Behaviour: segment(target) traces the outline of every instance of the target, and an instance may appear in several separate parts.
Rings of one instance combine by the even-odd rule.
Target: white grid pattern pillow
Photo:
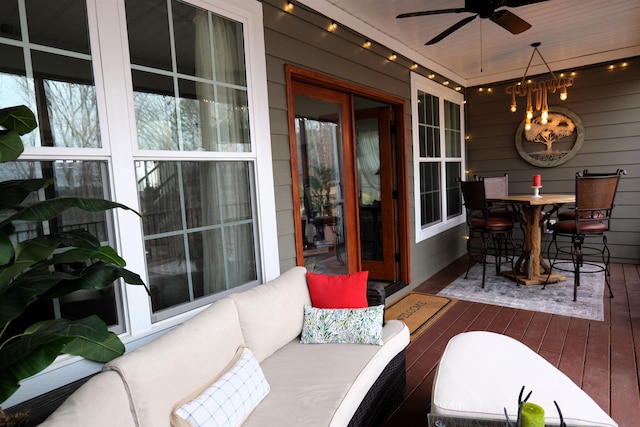
[[[248,348],[244,348],[238,360],[231,368],[193,400],[183,404],[175,410],[171,423],[175,426],[206,427],[238,427],[270,391],[270,387],[256,359]]]

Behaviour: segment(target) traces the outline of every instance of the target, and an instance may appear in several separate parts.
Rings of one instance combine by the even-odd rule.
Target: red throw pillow
[[[305,273],[313,307],[320,308],[368,308],[367,295],[368,270],[354,273],[345,275],[327,275],[309,272]]]

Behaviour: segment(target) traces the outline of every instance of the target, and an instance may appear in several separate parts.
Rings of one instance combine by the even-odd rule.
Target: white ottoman
[[[608,416],[589,396],[564,374],[536,353],[520,342],[504,335],[482,331],[460,333],[449,341],[440,361],[434,378],[430,417],[437,416],[491,420],[505,420],[504,411],[505,407],[512,422],[516,420],[520,389],[525,386],[524,397],[531,390],[531,396],[528,401],[541,405],[545,411],[545,424],[559,425],[559,417],[553,401],[557,401],[568,426],[600,426],[617,427],[617,423]]]

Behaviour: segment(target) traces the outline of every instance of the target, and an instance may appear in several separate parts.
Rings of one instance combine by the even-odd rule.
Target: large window
[[[258,281],[256,235],[253,162],[248,159],[229,158],[226,153],[252,153],[243,29],[242,23],[177,0],[125,0],[137,136],[136,174],[141,212],[148,219],[144,224],[145,252],[154,318],[162,318],[189,307],[194,301]]]
[[[36,112],[39,128],[27,136],[26,149],[19,162],[1,165],[0,180],[34,177],[53,178],[54,185],[38,195],[42,199],[66,195],[106,198],[122,203],[143,214],[143,220],[130,211],[118,210],[96,214],[69,212],[57,220],[19,231],[28,237],[51,229],[86,228],[117,249],[127,262],[127,268],[141,275],[151,290],[151,298],[139,287],[117,283],[104,292],[78,294],[32,310],[31,318],[74,317],[97,313],[121,336],[131,350],[144,341],[147,335],[163,331],[193,314],[194,310],[228,294],[277,277],[279,271],[270,140],[261,3],[251,0],[109,0],[68,0],[64,2],[45,0],[4,0],[0,14],[0,107],[24,104]],[[51,389],[95,371],[98,367],[84,360],[62,362],[55,375],[46,372],[25,381],[18,393],[5,403],[7,407],[42,393],[42,383]]]
[[[416,241],[421,241],[463,222],[461,197],[458,180],[463,179],[464,163],[463,108],[463,99],[462,95],[419,75],[412,73],[412,93],[414,168],[414,185],[416,217]]]

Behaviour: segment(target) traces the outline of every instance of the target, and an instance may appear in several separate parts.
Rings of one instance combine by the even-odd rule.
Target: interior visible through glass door
[[[340,104],[306,96],[295,95],[295,128],[297,145],[298,171],[298,178],[302,231],[298,245],[302,245],[305,265],[309,271],[331,274],[346,274],[349,270],[345,225],[345,192],[343,164],[343,147]]]

